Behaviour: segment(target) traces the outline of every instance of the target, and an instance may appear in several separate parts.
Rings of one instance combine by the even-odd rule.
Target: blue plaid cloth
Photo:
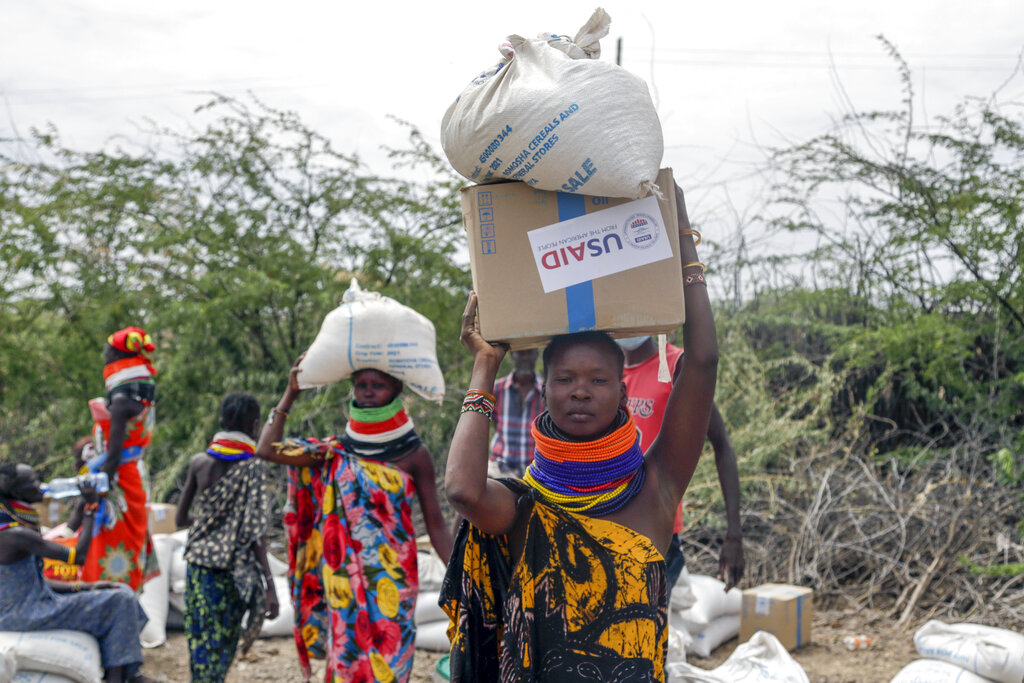
[[[534,386],[522,401],[512,373],[496,381],[493,390],[496,400],[494,413],[496,430],[491,443],[492,460],[496,461],[502,473],[523,476],[527,467],[533,461],[535,445],[531,432],[532,425],[537,416],[544,410],[541,379],[535,375]]]

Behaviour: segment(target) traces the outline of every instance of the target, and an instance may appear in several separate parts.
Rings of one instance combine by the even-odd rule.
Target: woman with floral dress
[[[414,495],[418,497],[433,546],[446,563],[454,541],[440,511],[432,459],[416,432],[399,396],[403,383],[380,370],[364,369],[353,374],[354,397],[344,435],[320,439],[282,439],[285,421],[298,393],[299,361],[291,370],[288,387],[270,416],[257,447],[257,456],[289,466],[288,509],[285,520],[289,543],[289,570],[296,616],[295,638],[305,679],[311,677],[309,658],[327,658],[327,679],[352,683],[377,681],[401,683],[410,679],[415,633],[414,612],[418,585],[416,537],[410,504]]]

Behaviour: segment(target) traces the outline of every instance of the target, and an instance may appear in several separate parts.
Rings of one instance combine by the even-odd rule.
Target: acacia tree
[[[1024,423],[1020,407],[1024,392],[1024,278],[1021,271],[1024,242],[1024,116],[1019,102],[1001,102],[999,94],[963,100],[950,115],[923,122],[916,119],[910,69],[894,48],[882,39],[898,66],[904,91],[902,111],[849,112],[828,132],[799,145],[775,151],[773,158],[780,176],[774,195],[787,212],[776,224],[786,230],[812,235],[816,246],[804,256],[820,285],[841,291],[864,329],[847,336],[835,360],[853,368],[851,392],[898,432],[916,431],[931,439],[944,430],[953,436],[975,418]]]
[[[99,351],[108,332],[126,324],[143,324],[157,337],[160,399],[154,470],[169,472],[160,482],[168,487],[177,463],[202,445],[214,427],[218,400],[227,391],[248,390],[270,402],[282,387],[291,362],[311,342],[325,313],[337,305],[352,276],[363,278],[364,286],[394,296],[436,321],[440,339],[456,340],[458,319],[449,320],[468,286],[469,276],[453,262],[461,230],[456,181],[411,128],[410,149],[392,152],[397,165],[405,165],[398,178],[375,174],[291,114],[258,103],[219,96],[197,112],[205,127],[185,132],[163,128],[149,130],[140,149],[67,150],[53,131],[33,134],[29,156],[22,141],[0,146],[0,304],[6,332],[0,336],[0,442],[38,462],[63,457],[69,444],[89,426],[84,400],[101,392]],[[298,415],[294,425],[327,433],[337,422],[342,387],[333,387]],[[457,370],[462,357],[442,345],[442,361]],[[437,409],[418,405],[428,422]]]

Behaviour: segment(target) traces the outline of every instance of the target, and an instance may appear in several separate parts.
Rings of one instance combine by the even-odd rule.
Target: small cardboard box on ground
[[[178,530],[175,520],[177,506],[173,504],[151,502],[147,504],[150,534],[168,534],[173,533]]]
[[[768,583],[757,587],[744,590],[742,596],[742,609],[739,642],[747,642],[755,632],[762,630],[774,635],[786,649],[791,651],[811,642],[811,628],[813,613],[813,589],[785,584]]]
[[[670,332],[685,322],[674,183],[671,169],[663,169],[656,179],[663,198],[651,197],[635,200],[536,190],[522,181],[470,186],[462,190],[461,199],[471,258],[473,285],[478,296],[481,333],[487,340],[508,342],[513,349],[541,346],[554,335],[593,329],[605,330],[618,337]]]

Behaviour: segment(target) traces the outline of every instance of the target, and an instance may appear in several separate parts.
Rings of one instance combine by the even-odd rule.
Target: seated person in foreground
[[[626,407],[622,351],[606,333],[587,332],[555,337],[543,352],[545,410],[535,423],[536,456],[522,481],[487,479],[489,414],[494,404],[488,394],[506,347],[488,343],[479,333],[476,295],[471,293],[463,319],[462,342],[475,357],[470,386],[449,452],[445,486],[452,505],[464,518],[441,593],[440,603],[450,617],[451,681],[584,681],[649,682],[664,680],[667,634],[667,593],[664,558],[672,537],[675,512],[700,457],[711,411],[717,372],[717,345],[713,317],[680,190],[676,187],[686,312],[684,338],[687,351],[669,400],[661,430],[646,453],[641,453],[637,429]]]
[[[43,539],[39,532],[38,517],[32,505],[44,499],[37,474],[30,466],[24,464],[0,463],[0,631],[28,631],[66,629],[88,633],[98,640],[106,681],[147,680],[137,673],[143,661],[139,635],[147,619],[132,589],[125,585],[113,582],[67,583],[44,580],[42,573],[43,558],[50,558],[80,566],[85,560],[92,540],[95,511],[99,497],[90,484],[82,484],[82,494],[86,504],[77,545],[71,548]]]

